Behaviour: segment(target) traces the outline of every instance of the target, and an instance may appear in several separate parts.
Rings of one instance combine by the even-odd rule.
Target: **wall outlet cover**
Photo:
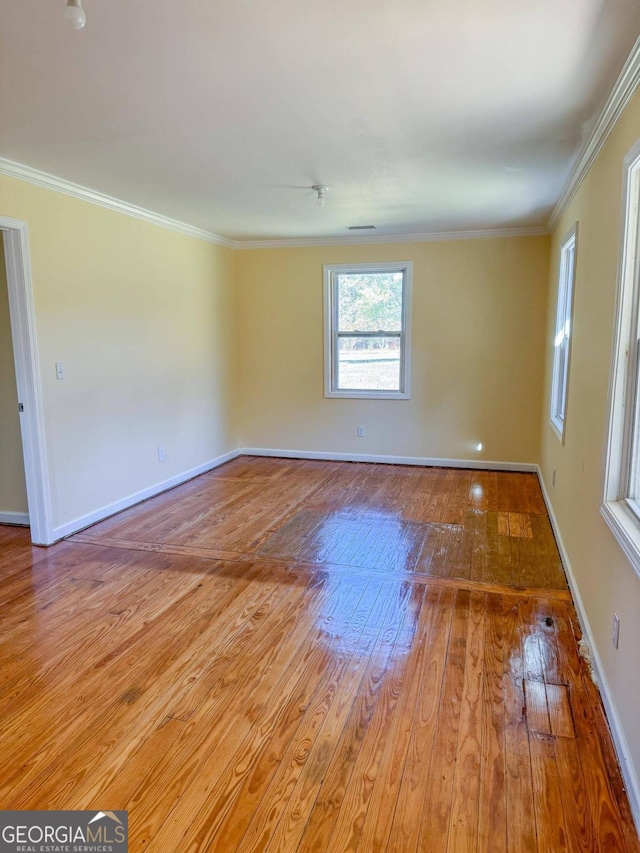
[[[612,642],[613,646],[617,649],[619,645],[620,623],[620,618],[618,614],[614,613],[613,617],[612,630]]]

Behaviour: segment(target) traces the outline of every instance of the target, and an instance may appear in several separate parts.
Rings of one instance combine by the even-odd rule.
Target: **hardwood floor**
[[[29,547],[27,531],[0,527],[0,731],[2,747],[1,808],[129,809],[130,851],[361,851],[514,851],[640,851],[598,693],[578,649],[579,629],[535,475],[241,458],[45,550]]]

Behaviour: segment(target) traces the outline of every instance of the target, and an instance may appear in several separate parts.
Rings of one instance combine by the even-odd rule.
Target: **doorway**
[[[28,506],[18,403],[11,328],[6,270],[3,241],[0,241],[0,524],[29,525]]]
[[[15,390],[18,399],[13,398],[14,413],[18,409],[19,435],[22,446],[24,485],[23,500],[26,492],[26,506],[31,533],[31,541],[35,544],[46,545],[54,543],[49,476],[47,459],[40,371],[36,330],[27,223],[20,220],[0,216],[0,231],[2,237],[7,290],[9,321],[15,370]],[[14,443],[18,432],[14,422],[12,435]]]

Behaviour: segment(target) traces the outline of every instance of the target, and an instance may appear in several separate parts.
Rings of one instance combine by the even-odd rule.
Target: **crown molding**
[[[35,185],[54,190],[151,223],[168,229],[212,243],[230,248],[236,248],[236,242],[210,232],[137,206],[94,190],[13,161],[0,157],[0,174],[26,181]]]
[[[549,230],[553,229],[564,211],[573,198],[618,121],[624,110],[640,85],[640,38],[638,38],[600,114],[588,139],[580,151],[564,188],[548,222]]]
[[[359,245],[374,244],[428,242],[490,238],[546,236],[550,233],[546,226],[535,227],[507,228],[476,230],[438,232],[398,235],[344,236],[263,240],[240,240],[235,243],[235,247],[240,250],[291,248],[301,248],[319,246]]]
[[[488,238],[545,236],[550,232],[546,226],[470,230],[391,235],[352,235],[309,238],[250,240],[233,240],[137,206],[94,190],[8,159],[0,157],[0,174],[15,178],[49,189],[63,193],[180,233],[233,249],[243,250],[281,248],[299,248],[319,246],[357,245],[399,243],[431,242]]]

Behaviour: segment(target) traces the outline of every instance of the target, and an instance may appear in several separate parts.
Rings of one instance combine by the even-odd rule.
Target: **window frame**
[[[603,500],[600,511],[608,526],[638,575],[640,575],[640,498],[630,496],[630,483],[640,463],[640,140],[633,147],[624,159],[620,250],[619,255],[609,396],[608,425],[605,448]]]
[[[563,445],[565,440],[571,355],[573,312],[576,274],[578,235],[578,225],[577,221],[567,234],[561,243],[557,295],[550,407],[550,423],[554,432]],[[563,335],[562,346],[558,344],[558,336],[565,327],[569,324],[569,333]]]
[[[404,400],[410,399],[411,362],[411,318],[413,274],[413,265],[411,261],[340,264],[331,264],[323,265],[324,318],[324,397],[329,398]],[[337,389],[338,343],[338,318],[337,277],[340,273],[352,274],[359,273],[380,273],[401,272],[403,276],[402,328],[399,334],[400,342],[400,390],[366,389]],[[363,336],[374,336],[378,333],[367,333]]]

